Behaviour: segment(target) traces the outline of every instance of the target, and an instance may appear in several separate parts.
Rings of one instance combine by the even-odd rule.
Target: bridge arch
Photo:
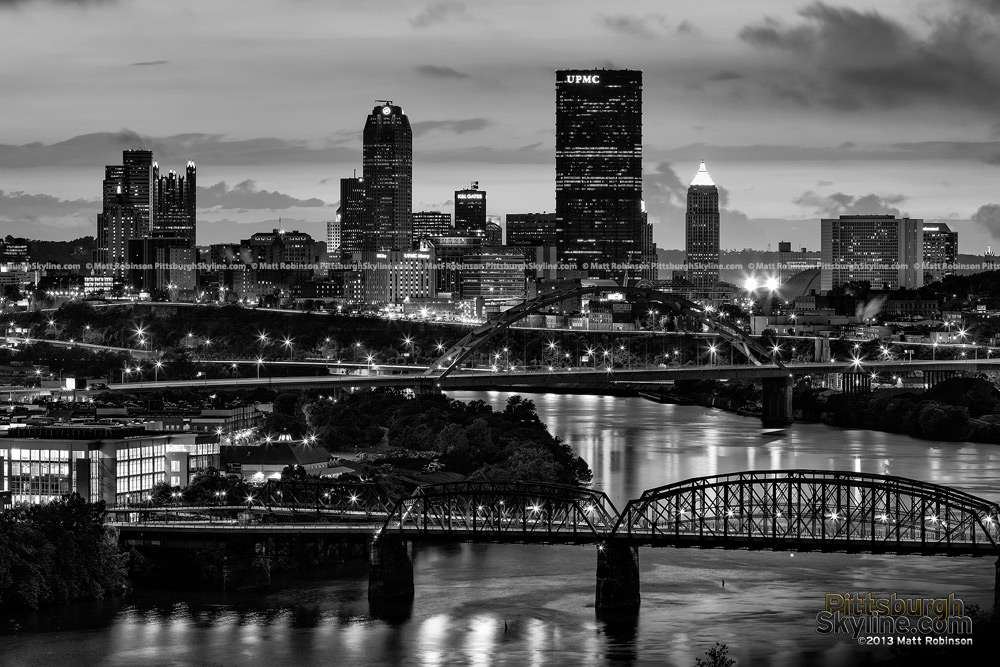
[[[640,497],[629,502],[610,536],[632,543],[656,546],[679,546],[962,555],[985,556],[1000,554],[1000,505],[956,489],[903,477],[838,471],[782,470],[774,471],[752,471],[696,478],[644,491]]]
[[[678,295],[647,287],[630,287],[610,288],[606,286],[586,286],[535,297],[501,313],[497,317],[475,328],[441,355],[422,375],[435,376],[439,380],[447,376],[475,351],[522,319],[547,307],[575,297],[606,292],[622,293],[628,296],[636,296],[663,303],[674,313],[695,318],[739,350],[755,365],[772,364],[783,370],[785,366],[772,356],[769,351],[737,327],[723,320],[701,305]]]
[[[398,501],[382,526],[376,533],[376,538],[394,533],[412,536],[414,532],[425,538],[466,541],[592,543],[603,541],[619,519],[618,511],[605,493],[589,489],[560,484],[480,481],[458,482],[421,486],[409,496]]]

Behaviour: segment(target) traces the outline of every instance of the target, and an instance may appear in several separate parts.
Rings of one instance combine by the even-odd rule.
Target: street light
[[[292,341],[293,339],[287,336],[283,340],[282,345],[288,349],[289,357],[290,362],[292,358],[292,349],[293,345]]]
[[[163,363],[159,360],[155,362],[154,367],[154,382],[158,382],[158,371],[162,368],[163,364]]]
[[[256,361],[257,378],[259,381],[260,377],[260,372],[261,366],[264,362],[262,357],[258,357]]]

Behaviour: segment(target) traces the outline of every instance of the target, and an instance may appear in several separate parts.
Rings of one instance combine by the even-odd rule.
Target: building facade
[[[155,224],[153,231],[155,235],[188,239],[192,247],[196,245],[197,224],[196,215],[196,165],[189,160],[183,177],[172,170],[165,176],[159,176],[158,165],[154,164],[155,200]]]
[[[333,220],[327,221],[326,226],[326,239],[327,253],[330,258],[334,257],[340,252],[342,239],[341,224],[341,209],[338,208],[337,214]]]
[[[706,293],[714,288],[720,279],[719,265],[720,261],[720,218],[718,189],[711,178],[703,161],[688,189],[685,226],[686,279],[694,288],[696,293]]]
[[[487,217],[486,213],[487,195],[486,191],[480,190],[478,182],[473,182],[469,188],[455,191],[454,196],[454,226],[456,234],[468,236],[477,236],[485,239],[486,233]]]
[[[415,245],[419,245],[420,241],[433,237],[442,236],[446,236],[453,233],[452,221],[451,214],[438,211],[421,211],[412,213],[413,229],[413,237]]]
[[[368,117],[363,135],[364,222],[362,250],[410,249],[412,242],[412,133],[409,120],[401,107],[393,105],[391,101],[379,101]]]
[[[557,246],[557,226],[555,213],[521,213],[521,214],[506,214],[506,245],[513,246]]]
[[[341,240],[340,251],[345,252],[360,252],[365,250],[366,235],[365,231],[365,194],[364,179],[356,177],[340,179],[340,205],[337,216],[340,221]]]
[[[821,291],[826,291],[852,281],[868,281],[873,289],[914,289],[923,285],[923,220],[897,217],[890,215],[846,215],[837,219],[821,219]]]
[[[954,275],[958,251],[958,233],[951,230],[948,225],[940,222],[930,223],[925,222],[923,226],[923,261],[924,283],[928,284],[942,279],[947,275]]]
[[[599,278],[612,278],[621,283],[636,279],[641,273],[643,234],[642,203],[642,72],[635,70],[559,70],[556,74],[556,244],[561,262]]]

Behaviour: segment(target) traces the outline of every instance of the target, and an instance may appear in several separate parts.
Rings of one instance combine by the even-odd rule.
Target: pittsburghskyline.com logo
[[[823,610],[816,614],[817,632],[826,635],[848,635],[862,645],[972,646],[972,618],[966,614],[964,601],[952,594],[941,598],[925,598],[892,594],[881,597],[874,596],[869,592],[863,593],[826,594]]]

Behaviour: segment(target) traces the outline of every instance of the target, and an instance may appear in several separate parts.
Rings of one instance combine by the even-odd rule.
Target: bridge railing
[[[341,482],[334,480],[270,480],[254,491],[247,500],[248,505],[261,507],[270,512],[288,511],[294,513],[337,515],[347,518],[386,518],[394,503],[380,484],[369,482]]]
[[[986,554],[996,552],[1000,543],[1000,506],[947,487],[896,477],[856,473],[793,470],[789,471],[757,471],[699,478],[646,491],[640,498],[629,502],[614,530],[614,537],[625,537],[640,543],[743,547],[778,545],[788,548],[898,552],[917,552]]]
[[[565,485],[492,482],[460,482],[421,487],[394,507],[379,534],[398,533],[488,541],[537,542],[593,542],[603,538],[612,530],[618,518],[618,512],[605,493]]]

